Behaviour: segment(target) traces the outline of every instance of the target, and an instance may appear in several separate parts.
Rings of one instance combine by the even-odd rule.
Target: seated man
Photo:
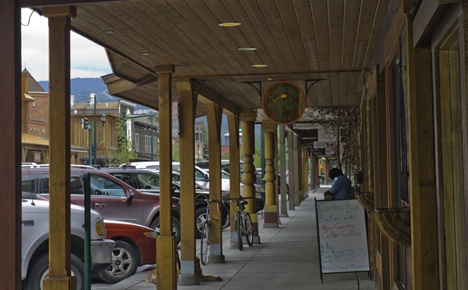
[[[334,181],[332,187],[326,193],[325,191],[325,195],[332,195],[332,199],[347,199],[351,198],[351,183],[349,179],[343,174],[341,170],[337,168],[334,168],[330,170],[328,174],[330,178]]]

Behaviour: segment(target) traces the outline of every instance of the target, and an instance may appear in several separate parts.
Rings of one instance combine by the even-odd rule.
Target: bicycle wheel
[[[244,216],[243,214],[244,220],[244,234],[246,238],[247,242],[247,244],[251,247],[253,244],[253,228],[250,215],[248,212],[244,212]]]
[[[209,226],[207,221],[205,221],[202,226],[201,228],[201,232],[200,251],[200,260],[203,265],[207,264],[209,249],[210,244],[209,237]]]
[[[238,240],[238,246],[239,250],[241,250],[243,249],[242,234],[243,228],[242,230],[242,225],[240,213],[238,212],[235,217],[236,223],[236,229]]]

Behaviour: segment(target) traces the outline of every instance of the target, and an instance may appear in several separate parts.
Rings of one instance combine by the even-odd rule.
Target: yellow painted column
[[[273,162],[275,150],[274,146],[275,146],[274,142],[276,129],[276,124],[269,121],[263,121],[262,126],[265,136],[265,152],[266,166],[265,170],[266,172],[264,178],[266,182],[265,187],[265,198],[266,196],[264,211],[264,228],[269,228],[278,227],[277,217],[277,209],[275,189],[275,184],[274,182],[276,178],[275,171],[274,162]]]
[[[289,216],[287,212],[287,205],[286,182],[286,170],[287,166],[286,161],[285,135],[285,128],[284,124],[279,126],[280,134],[280,174],[281,172],[280,179],[280,187],[281,185],[280,193],[281,197],[280,208],[280,217],[287,217]]]
[[[240,116],[242,123],[242,154],[244,157],[244,162],[242,180],[244,185],[243,192],[243,197],[250,197],[250,198],[246,207],[246,211],[250,213],[254,231],[254,243],[260,243],[260,238],[258,234],[258,222],[255,204],[255,190],[254,183],[256,179],[254,172],[255,168],[253,164],[253,156],[255,152],[254,124],[257,114],[256,110],[251,109],[247,110],[242,110]]]
[[[44,289],[50,290],[67,289],[76,289],[76,277],[71,275],[70,259],[71,251],[70,226],[70,97],[70,19],[76,16],[76,10],[74,6],[67,7],[49,7],[43,9],[43,15],[49,18],[49,80],[51,85],[49,93],[50,131],[50,153],[49,186],[50,190],[49,225],[50,230],[49,239],[49,248],[54,250],[49,252],[49,270],[48,277],[44,279]]]
[[[205,105],[207,115],[209,142],[209,193],[210,199],[215,200],[222,201],[221,186],[221,119],[222,112],[218,104],[210,103]],[[222,246],[222,218],[221,211],[218,210],[218,206],[216,202],[210,202],[210,215],[211,219],[210,228],[210,253],[208,257],[209,263],[225,263]]]
[[[195,138],[194,140],[195,132],[194,126],[196,105],[197,99],[193,92],[192,84],[190,79],[177,80],[177,87],[179,95],[179,116],[180,128],[184,128],[180,132],[180,171],[181,181],[180,185],[181,231],[181,245],[180,249],[181,271],[179,278],[179,285],[183,286],[199,284],[199,277],[195,272],[196,243],[195,232],[196,221],[195,220],[195,205],[194,201],[195,191]]]
[[[172,74],[174,71],[174,66],[157,67],[154,69],[158,76],[159,121],[160,154],[159,158],[160,162],[160,235],[156,238],[157,284],[159,289],[177,289],[177,281],[176,260],[175,256],[176,248],[176,239],[172,232],[172,196],[171,192],[172,186],[172,125],[171,106],[172,84]]]
[[[230,161],[229,165],[230,181],[230,198],[236,198],[240,197],[240,161],[239,138],[239,116],[231,114],[227,116],[228,121],[229,135],[229,153]],[[238,248],[238,237],[236,233],[235,224],[235,216],[237,209],[236,203],[232,202],[230,204],[230,248]]]

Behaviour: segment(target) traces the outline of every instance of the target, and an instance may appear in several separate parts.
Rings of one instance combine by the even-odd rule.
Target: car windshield
[[[137,176],[140,183],[140,188],[147,189],[159,189],[159,176],[154,174],[146,173],[138,173]]]

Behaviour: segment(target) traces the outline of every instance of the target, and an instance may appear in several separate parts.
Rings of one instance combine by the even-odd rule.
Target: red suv
[[[154,228],[159,234],[159,194],[140,192],[124,182],[106,173],[94,169],[71,168],[71,203],[84,206],[84,185],[82,177],[85,172],[91,173],[91,208],[100,212],[103,218],[131,222]],[[39,167],[35,168],[22,168],[22,191],[34,193],[38,198],[45,199],[49,198],[49,167]],[[177,244],[180,242],[180,208],[177,198],[173,198],[173,229],[175,233]]]

